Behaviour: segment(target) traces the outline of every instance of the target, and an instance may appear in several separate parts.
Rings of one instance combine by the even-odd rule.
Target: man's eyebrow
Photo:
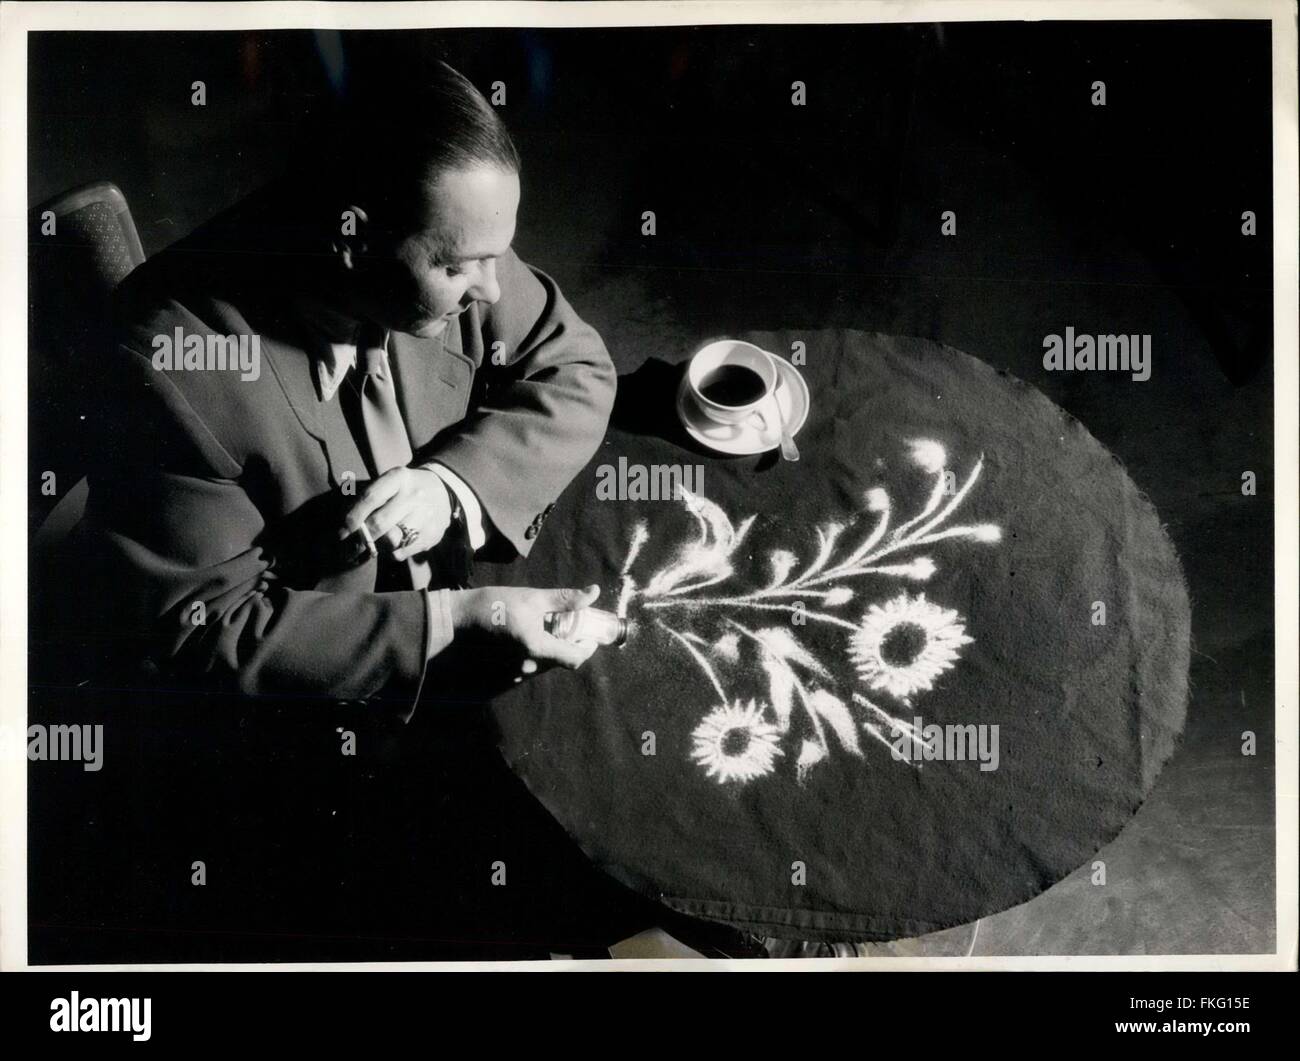
[[[487,251],[475,253],[462,253],[458,252],[448,260],[457,261],[469,261],[485,259],[492,259],[502,257],[511,249],[508,245],[505,250],[495,251]]]

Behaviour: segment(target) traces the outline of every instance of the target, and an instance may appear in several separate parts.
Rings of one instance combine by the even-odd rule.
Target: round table
[[[1084,428],[1033,388],[961,352],[931,342],[848,331],[740,335],[799,366],[813,397],[796,464],[768,454],[723,458],[692,443],[672,413],[681,367],[653,359],[621,381],[618,403],[603,447],[563,495],[516,580],[533,586],[602,584],[601,605],[630,618],[634,633],[625,648],[602,648],[580,672],[550,671],[498,698],[492,708],[507,763],[594,862],[621,881],[679,911],[777,937],[846,941],[914,936],[967,922],[1025,901],[1089,860],[1136,812],[1175,746],[1185,717],[1191,612],[1180,564],[1153,508],[1113,457]]]

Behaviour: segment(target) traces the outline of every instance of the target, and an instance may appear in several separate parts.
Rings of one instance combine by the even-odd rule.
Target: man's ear
[[[369,240],[369,219],[365,210],[360,206],[349,204],[340,211],[337,233],[332,242],[332,251],[344,269],[351,270],[354,266],[356,257],[366,253]]]

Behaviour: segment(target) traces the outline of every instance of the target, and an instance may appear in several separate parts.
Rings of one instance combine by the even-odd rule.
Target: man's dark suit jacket
[[[295,214],[276,189],[245,203],[147,262],[118,291],[118,340],[105,354],[100,439],[90,480],[89,524],[100,549],[96,563],[116,645],[163,671],[196,676],[252,696],[310,696],[387,702],[408,718],[424,677],[428,615],[422,591],[376,592],[376,561],[352,567],[339,563],[336,533],[351,496],[349,475],[363,487],[369,474],[335,401],[319,401],[305,335],[291,303],[321,259],[293,250],[301,241],[285,220]],[[417,459],[443,462],[473,488],[493,529],[487,552],[500,560],[527,554],[555,499],[598,448],[612,406],[616,373],[600,336],[577,316],[552,279],[509,253],[498,261],[499,302],[469,309],[434,341],[393,333],[389,345],[402,411]],[[241,380],[238,370],[168,371],[153,367],[155,336],[173,336],[179,327],[185,335],[259,336],[262,369],[257,380]]]
[[[75,698],[87,721],[104,722],[106,768],[96,774],[42,772],[28,799],[42,842],[32,849],[32,943],[43,960],[140,961],[543,956],[551,940],[602,946],[651,924],[643,903],[593,868],[500,760],[480,690],[454,690],[464,665],[504,669],[457,639],[425,668],[427,610],[423,591],[376,592],[378,565],[341,563],[337,531],[356,494],[344,493],[351,472],[362,487],[369,476],[336,397],[320,402],[295,301],[326,258],[305,253],[292,206],[273,188],[148,261],[118,290],[118,337],[89,370],[100,401],[87,412],[95,446],[78,568],[61,623],[94,627],[71,651],[92,653],[89,685],[66,663],[39,700],[51,721],[66,722]],[[481,556],[503,562],[528,553],[552,503],[599,446],[612,404],[616,374],[600,337],[577,317],[551,279],[509,254],[498,262],[499,303],[468,311],[437,341],[393,335],[390,355],[416,460],[441,460],[476,492],[492,530]],[[258,334],[261,375],[243,382],[238,371],[162,371],[153,367],[154,337]],[[510,888],[490,886],[496,861],[509,865]],[[190,880],[197,860],[209,874],[203,888]],[[342,737],[355,732],[355,755],[343,755]]]

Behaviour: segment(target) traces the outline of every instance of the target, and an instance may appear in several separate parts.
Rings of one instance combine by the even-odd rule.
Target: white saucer
[[[678,416],[688,434],[699,443],[718,452],[734,455],[752,455],[775,449],[780,445],[780,434],[773,423],[766,431],[756,417],[738,425],[719,424],[707,418],[692,400],[687,378],[684,372],[676,398]],[[769,353],[782,380],[775,393],[775,399],[792,436],[800,430],[808,415],[810,404],[809,390],[800,372],[787,361]]]

